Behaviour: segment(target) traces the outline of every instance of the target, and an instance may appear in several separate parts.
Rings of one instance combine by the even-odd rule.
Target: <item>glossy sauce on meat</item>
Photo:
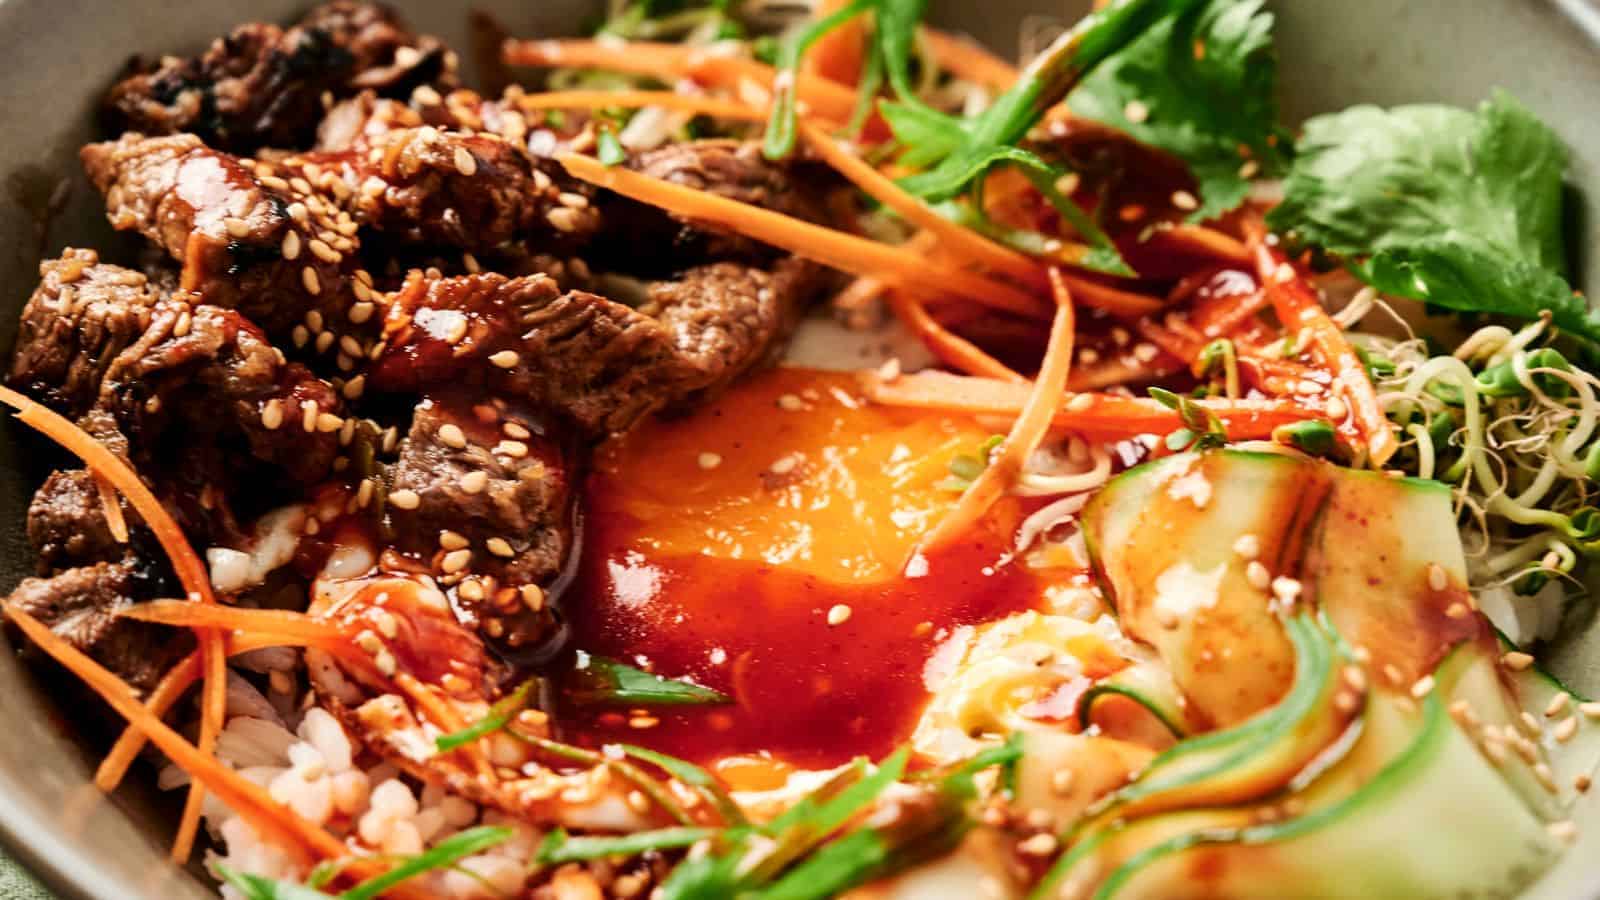
[[[956,626],[987,621],[1037,605],[1044,580],[1004,556],[1020,510],[1009,500],[998,507],[987,536],[926,561],[926,574],[912,578],[901,573],[916,540],[954,502],[955,493],[936,488],[955,453],[973,453],[990,432],[965,419],[941,419],[864,405],[850,376],[781,368],[753,378],[708,408],[682,420],[649,423],[601,449],[589,482],[587,525],[580,580],[568,597],[575,648],[723,691],[735,701],[727,706],[569,709],[559,716],[579,743],[636,742],[702,762],[738,754],[768,754],[782,762],[806,767],[833,765],[857,755],[882,756],[906,738],[927,698],[922,669],[941,638]]]

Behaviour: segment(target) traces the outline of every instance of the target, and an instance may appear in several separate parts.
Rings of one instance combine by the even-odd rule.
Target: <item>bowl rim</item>
[[[115,883],[97,866],[82,867],[73,864],[82,856],[80,842],[61,833],[50,820],[37,816],[10,797],[0,794],[0,848],[13,862],[43,885],[50,894],[61,900],[93,900],[127,893],[128,885]],[[1600,52],[1600,0],[1546,0],[1549,6],[1572,26],[1587,42]],[[119,815],[126,814],[112,798],[108,798],[103,812]],[[1600,883],[1588,895],[1593,900],[1600,900]]]

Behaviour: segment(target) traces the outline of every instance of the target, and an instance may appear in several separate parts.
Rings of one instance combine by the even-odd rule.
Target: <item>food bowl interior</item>
[[[1572,238],[1581,284],[1600,285],[1592,204],[1600,195],[1600,125],[1587,102],[1600,78],[1600,12],[1586,0],[1341,0],[1276,0],[1284,107],[1289,121],[1361,101],[1388,104],[1429,100],[1471,105],[1497,86],[1509,89],[1561,133],[1573,151],[1571,178],[1577,199]],[[77,147],[95,137],[93,107],[126,58],[133,53],[193,52],[238,22],[254,19],[289,20],[307,0],[123,0],[0,0],[0,123],[0,347],[11,347],[18,314],[36,280],[38,259],[65,246],[121,247],[77,165]],[[109,799],[89,785],[94,753],[72,728],[81,695],[51,697],[51,683],[6,651],[0,661],[0,840],[63,897],[213,897],[204,881],[165,862],[173,818],[151,788],[131,784]],[[32,569],[22,525],[31,491],[56,457],[10,421],[0,431],[0,582],[7,589]],[[967,31],[1007,54],[1014,52],[1024,19],[1044,13],[1074,19],[1088,0],[1046,5],[1019,0],[935,0],[932,17],[946,27]],[[1587,826],[1581,843],[1534,891],[1536,898],[1600,897],[1600,802],[1590,801],[1577,817]],[[513,35],[573,34],[595,5],[577,0],[475,0],[473,6],[495,14]],[[439,34],[466,56],[470,44],[465,4],[393,0],[420,30]],[[1583,693],[1600,691],[1600,634],[1575,635],[1559,648],[1554,667]]]

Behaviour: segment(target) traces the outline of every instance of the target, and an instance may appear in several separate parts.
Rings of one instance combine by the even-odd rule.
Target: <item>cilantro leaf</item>
[[[1271,172],[1282,167],[1284,155],[1277,139],[1276,58],[1270,37],[1274,16],[1263,10],[1264,0],[1209,0],[1180,14],[1164,20],[1097,67],[1069,97],[1069,106],[1078,115],[1110,125],[1143,143],[1167,151],[1187,163],[1197,183],[1202,204],[1188,217],[1192,222],[1214,218],[1242,203],[1250,186],[1243,172],[1245,149],[1261,171]],[[1131,120],[1126,113],[1133,103],[1148,113]]]
[[[1568,154],[1556,135],[1510,95],[1498,91],[1475,111],[1436,105],[1401,106],[1388,110],[1363,105],[1308,121],[1285,187],[1285,199],[1267,218],[1274,230],[1343,258],[1358,276],[1381,291],[1455,310],[1530,319],[1548,310],[1557,327],[1600,342],[1600,317],[1568,286],[1562,235],[1562,178]]]

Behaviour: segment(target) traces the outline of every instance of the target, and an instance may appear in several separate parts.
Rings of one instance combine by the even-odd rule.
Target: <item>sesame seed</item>
[[[420,504],[420,497],[415,491],[408,489],[399,489],[389,493],[388,498],[389,503],[397,508],[404,510],[413,510],[418,508]]]
[[[1553,696],[1544,709],[1544,715],[1548,718],[1552,718],[1559,715],[1567,709],[1570,703],[1571,695],[1562,690]]]
[[[1592,719],[1600,719],[1600,701],[1589,701],[1578,704],[1578,710],[1586,717]]]
[[[1295,271],[1292,265],[1288,262],[1284,262],[1279,264],[1273,273],[1274,280],[1279,283],[1287,283],[1293,281],[1295,277]]]
[[[365,374],[360,374],[347,381],[342,390],[342,395],[349,400],[355,400],[361,397],[364,392],[365,382]]]
[[[441,561],[441,569],[449,575],[463,570],[469,565],[472,559],[472,552],[468,549],[459,549],[446,552]]]
[[[1024,855],[1044,857],[1052,854],[1059,848],[1059,841],[1054,835],[1048,832],[1043,832],[1034,835],[1021,842],[1017,846],[1018,852]]]
[[[1547,832],[1555,839],[1569,845],[1576,840],[1578,833],[1578,826],[1572,820],[1564,820],[1547,824]]]
[[[454,163],[458,172],[465,177],[471,177],[477,172],[478,166],[476,158],[466,147],[458,146],[454,153]]]
[[[263,408],[261,418],[263,427],[269,430],[275,430],[281,426],[284,416],[282,400],[275,398],[266,403]]]
[[[394,675],[397,669],[397,664],[395,658],[391,652],[385,649],[374,656],[374,665],[384,676],[390,676]]]
[[[1242,535],[1234,542],[1233,547],[1234,552],[1243,559],[1252,560],[1259,556],[1261,547],[1259,536],[1248,533]]]
[[[317,426],[318,407],[314,401],[306,400],[301,402],[302,426],[304,431],[310,433],[315,431]]]
[[[1054,792],[1059,795],[1066,795],[1071,791],[1075,777],[1075,770],[1068,768],[1063,768],[1055,770],[1051,777],[1051,786]]]
[[[1534,663],[1534,657],[1524,652],[1518,651],[1511,651],[1501,656],[1501,662],[1509,669],[1516,671],[1522,671],[1527,669]]]
[[[545,593],[538,585],[528,584],[519,588],[519,593],[527,609],[533,612],[539,612],[545,606]]]
[[[507,456],[513,458],[522,458],[528,455],[529,449],[527,445],[521,441],[509,440],[502,440],[494,448],[495,453]]]
[[[784,393],[777,398],[777,406],[781,409],[787,411],[799,411],[804,409],[804,403],[798,395],[791,393]]]
[[[1552,735],[1557,742],[1564,743],[1576,735],[1580,723],[1576,716],[1568,716],[1556,725],[1552,730]]]
[[[1076,393],[1066,402],[1065,407],[1068,411],[1075,412],[1082,412],[1090,408],[1094,403],[1094,396],[1089,393]]]
[[[490,355],[488,358],[491,363],[497,367],[504,369],[509,369],[515,367],[520,361],[520,356],[516,351],[510,350],[502,350]]]
[[[1271,577],[1269,572],[1263,564],[1255,560],[1251,560],[1246,567],[1246,577],[1251,586],[1261,590],[1266,590],[1271,585]]]
[[[1419,700],[1427,696],[1435,688],[1435,678],[1431,675],[1426,675],[1413,684],[1410,691],[1412,697]]]
[[[446,423],[438,429],[437,435],[440,441],[447,446],[456,449],[466,448],[467,440],[461,429],[453,423]]]
[[[288,191],[290,187],[290,183],[282,178],[271,174],[258,177],[258,183],[264,187],[276,191]]]
[[[448,550],[456,550],[468,547],[470,543],[465,536],[457,532],[450,530],[442,530],[439,536],[439,543],[442,548]]]
[[[550,210],[546,215],[548,222],[559,231],[570,232],[577,230],[579,224],[577,212],[571,208],[562,206]]]
[[[770,467],[770,471],[775,474],[782,475],[790,473],[797,467],[799,460],[796,455],[791,454],[780,458],[772,463]]]
[[[659,724],[659,719],[652,716],[636,716],[629,719],[630,728],[641,730],[652,728]]]
[[[1173,193],[1171,197],[1171,202],[1173,206],[1181,210],[1188,211],[1192,211],[1198,209],[1199,204],[1197,199],[1191,192],[1184,190],[1178,190]]]
[[[838,626],[848,621],[852,614],[852,608],[844,604],[836,604],[830,608],[827,614],[827,623],[831,626]]]
[[[1142,342],[1135,346],[1133,353],[1137,360],[1148,363],[1154,360],[1159,354],[1159,349],[1154,344]]]
[[[249,225],[245,220],[235,217],[227,217],[223,219],[224,227],[228,234],[235,238],[242,238],[248,235],[249,231]]]
[[[699,468],[709,471],[715,469],[720,466],[723,460],[722,456],[714,452],[706,451],[699,454],[697,460]]]
[[[1465,618],[1469,615],[1470,611],[1464,603],[1458,602],[1453,602],[1445,609],[1445,615],[1449,618],[1458,620]]]
[[[1532,768],[1535,776],[1546,790],[1552,793],[1559,791],[1551,768],[1547,763],[1541,762],[1533,764]]]
[[[1530,713],[1526,711],[1522,711],[1517,718],[1529,735],[1538,736],[1542,733],[1542,726],[1539,720]]]
[[[451,320],[451,323],[444,335],[444,340],[449,344],[453,345],[458,343],[465,338],[469,327],[467,319],[463,316]]]
[[[1394,663],[1386,663],[1382,669],[1383,675],[1391,684],[1396,686],[1400,685],[1404,677],[1400,669]]]
[[[470,601],[482,601],[485,596],[485,590],[483,584],[475,578],[467,578],[460,583],[457,590],[459,596]]]
[[[319,238],[308,241],[308,247],[315,256],[322,260],[331,264],[338,264],[342,259],[342,255],[328,244]]]
[[[304,347],[310,339],[310,331],[302,325],[296,325],[291,332],[292,341],[297,348]]]
[[[1345,682],[1351,689],[1360,692],[1366,691],[1367,681],[1365,673],[1359,666],[1350,665],[1345,667],[1342,674]]]
[[[460,485],[463,491],[469,494],[476,494],[481,492],[487,487],[488,473],[482,470],[476,470],[463,475],[460,479]]]
[[[511,545],[504,539],[500,537],[491,537],[484,543],[490,553],[496,556],[504,558],[509,558],[515,555],[515,552]]]
[[[364,509],[370,504],[374,489],[374,483],[372,479],[363,479],[357,492],[356,501],[357,507]]]
[[[380,633],[386,638],[392,639],[398,635],[398,626],[394,616],[386,610],[379,608],[373,610],[372,617]]]
[[[359,648],[369,654],[375,654],[383,649],[383,643],[376,634],[370,630],[363,630],[356,637],[354,641]]]
[[[877,374],[880,379],[886,382],[891,382],[897,380],[902,373],[902,368],[901,363],[898,357],[891,357],[879,366]]]
[[[1238,173],[1240,177],[1247,180],[1253,178],[1259,173],[1260,167],[1258,162],[1254,160],[1248,160],[1240,166]]]
[[[1138,100],[1131,100],[1126,103],[1123,112],[1124,116],[1130,123],[1139,124],[1147,121],[1150,115],[1148,105]]]
[[[1427,570],[1428,584],[1431,590],[1437,592],[1445,590],[1448,586],[1448,577],[1443,567],[1436,563],[1429,563]]]
[[[421,84],[413,90],[412,99],[424,106],[435,106],[442,103],[442,98],[436,89],[426,84]],[[428,133],[423,135],[424,140],[433,140],[436,136],[432,129],[423,129]]]
[[[306,291],[314,296],[320,295],[321,289],[320,280],[315,270],[309,266],[302,269],[302,277],[303,285]]]

